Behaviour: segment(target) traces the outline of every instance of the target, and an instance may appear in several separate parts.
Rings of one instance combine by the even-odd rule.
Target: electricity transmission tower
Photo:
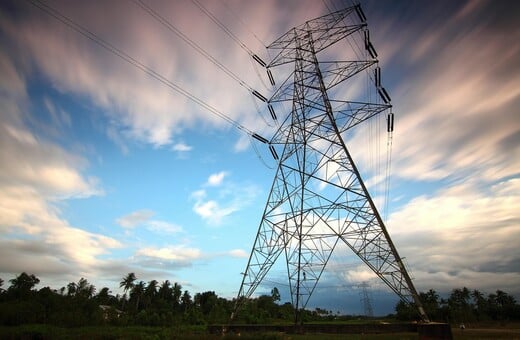
[[[368,289],[371,286],[366,282],[363,282],[357,286],[362,289],[360,293],[361,301],[363,305],[364,309],[364,315],[367,317],[372,317],[374,316],[369,294]]]
[[[296,323],[301,323],[301,310],[305,308],[333,252],[342,244],[347,246],[392,290],[403,300],[416,306],[422,319],[428,321],[412,282],[354,162],[344,138],[353,127],[383,112],[388,113],[388,129],[393,131],[393,116],[391,112],[390,98],[381,84],[376,52],[369,38],[365,16],[359,4],[309,21],[290,30],[267,47],[275,54],[267,69],[293,65],[289,76],[267,102],[274,119],[275,106],[289,103],[291,112],[281,122],[272,139],[256,138],[268,144],[273,156],[278,160],[277,169],[239,291],[234,316],[244,301],[251,296],[278,259],[284,258]],[[345,94],[341,86],[355,85],[354,79],[359,76],[369,79],[377,100],[350,101],[337,98]],[[318,57],[328,58],[336,51],[349,47],[336,44],[347,39],[360,39],[363,55],[354,60],[319,61]]]

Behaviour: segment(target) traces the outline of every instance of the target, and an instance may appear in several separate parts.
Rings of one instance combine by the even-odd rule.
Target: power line
[[[125,52],[104,40],[86,28],[78,24],[68,17],[64,15],[51,6],[38,0],[26,0],[33,5],[84,36],[110,52],[114,54],[133,66],[139,69],[162,83],[178,93],[184,96],[235,127],[241,131],[253,137],[259,136],[252,131],[239,123],[193,94],[168,79],[164,76],[142,63]]]
[[[141,0],[133,0],[133,2],[144,10],[148,13],[155,19],[179,37],[194,49],[220,69],[233,79],[240,85],[247,89],[252,93],[254,89],[229,69],[215,58],[208,52],[177,28],[170,22],[147,4]]]
[[[249,27],[240,17],[235,11],[233,11],[231,7],[223,0],[222,2],[229,12],[233,14],[238,21],[251,33],[258,42],[266,48],[267,48],[267,44],[255,34]]]
[[[249,54],[259,64],[266,69],[268,76],[272,86],[276,85],[275,84],[274,79],[268,65],[257,55],[249,48],[223,23],[197,0],[192,0],[193,3],[207,16],[228,35],[235,43]]]
[[[207,9],[197,0],[192,0],[193,3],[205,14],[218,26],[234,41],[252,57],[257,56],[232,32],[217,18]]]
[[[132,0],[135,4],[145,11],[174,34],[180,38],[200,54],[220,69],[239,84],[241,86],[249,91],[250,95],[257,96],[258,92],[249,85],[238,76],[199,45],[176,27],[167,19],[142,0]],[[256,102],[255,101],[255,106],[257,113],[264,121],[268,125],[269,125],[263,116],[261,111]]]

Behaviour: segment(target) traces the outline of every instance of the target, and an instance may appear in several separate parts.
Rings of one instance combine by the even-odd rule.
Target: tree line
[[[139,280],[134,273],[129,273],[121,279],[120,286],[124,293],[113,295],[108,286],[98,290],[87,279],[82,278],[77,282],[71,282],[59,289],[44,287],[39,290],[35,288],[41,281],[33,274],[28,274],[24,272],[9,281],[10,285],[7,289],[3,289],[4,280],[0,279],[0,325],[45,324],[67,327],[110,324],[123,326],[128,325],[162,326],[181,325],[199,325],[228,323],[236,301],[220,297],[213,291],[198,293],[192,296],[188,290],[183,290],[180,284],[166,280],[159,283],[156,279],[146,282]],[[291,320],[294,314],[292,304],[277,305],[280,298],[278,290],[274,288],[269,295],[263,295],[254,299],[248,299],[237,318],[236,322],[253,324],[267,323],[274,319]],[[306,314],[318,316],[317,311]]]
[[[463,323],[493,321],[516,321],[520,320],[520,306],[513,296],[501,290],[486,295],[482,292],[476,289],[471,290],[465,287],[452,290],[448,298],[441,298],[435,290],[431,289],[427,293],[420,292],[420,299],[426,312],[432,321],[452,323]],[[396,317],[400,320],[413,320],[417,314],[415,308],[400,301],[396,306]]]
[[[28,274],[24,272],[10,280],[7,289],[3,288],[4,281],[0,278],[0,325],[12,326],[24,324],[46,324],[65,327],[107,325],[123,326],[132,325],[158,326],[223,324],[228,323],[236,301],[219,297],[213,290],[192,295],[178,283],[166,280],[162,282],[154,280],[147,282],[138,279],[135,273],[128,273],[119,282],[124,294],[114,294],[106,286],[99,290],[84,278],[57,289],[46,287],[35,289],[40,281],[34,274]],[[493,320],[520,320],[520,307],[512,296],[500,290],[486,297],[479,290],[454,289],[448,299],[443,299],[433,290],[421,294],[421,299],[428,314],[433,321],[463,322]],[[291,303],[280,303],[280,294],[277,288],[273,288],[270,294],[248,299],[244,303],[234,322],[250,324],[266,324],[276,322],[293,322],[295,313]],[[302,310],[301,320],[308,323],[317,321],[359,318],[359,316],[340,316],[326,309]],[[400,302],[395,306],[396,314],[388,316],[401,320],[415,320],[418,314],[413,307]]]

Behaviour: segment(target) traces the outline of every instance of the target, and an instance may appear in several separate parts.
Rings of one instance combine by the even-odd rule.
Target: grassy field
[[[101,327],[62,328],[53,326],[37,325],[25,325],[16,327],[0,327],[0,339],[7,339],[124,339],[186,339],[190,340],[199,339],[238,339],[261,340],[288,340],[345,339],[346,334],[287,334],[270,332],[258,333],[229,334],[224,336],[208,334],[204,326],[187,326],[166,328],[156,327],[113,327],[109,326]],[[520,324],[492,325],[473,325],[462,331],[457,328],[452,328],[453,339],[520,339]],[[419,338],[417,333],[390,333],[388,334],[348,334],[348,339],[361,339],[365,340],[376,339],[403,340]]]

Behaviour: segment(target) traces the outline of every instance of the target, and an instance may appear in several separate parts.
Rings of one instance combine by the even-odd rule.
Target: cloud
[[[200,201],[196,202],[193,208],[196,213],[210,224],[214,225],[218,225],[222,223],[223,218],[229,215],[238,210],[236,206],[232,204],[226,207],[221,207],[217,201],[211,200],[204,201]]]
[[[0,126],[0,161],[2,165],[0,172],[0,180],[14,184],[28,184],[47,194],[62,198],[71,197],[87,197],[104,193],[98,186],[98,180],[93,177],[85,177],[78,171],[86,165],[86,160],[70,153],[58,146],[35,135],[15,121],[5,119]]]
[[[221,185],[223,181],[225,176],[227,176],[228,173],[224,171],[221,171],[221,172],[210,175],[207,181],[207,185],[212,186],[217,186]]]
[[[184,263],[190,262],[201,258],[201,253],[200,249],[196,248],[191,248],[181,245],[179,246],[172,246],[160,248],[150,247],[140,249],[136,252],[136,256],[141,256],[153,258],[160,260],[164,260],[173,262]]]
[[[172,145],[175,137],[187,129],[230,128],[229,123],[189,99],[197,97],[235,121],[255,129],[266,125],[255,112],[253,108],[250,87],[263,91],[271,90],[264,70],[252,61],[249,52],[237,44],[194,4],[181,2],[152,4],[153,9],[160,13],[169,13],[167,20],[215,59],[208,60],[136,5],[125,6],[124,20],[117,20],[118,29],[114,29],[114,20],[121,12],[120,4],[113,3],[105,6],[101,15],[98,7],[90,3],[74,4],[59,2],[52,6],[118,49],[124,52],[174,85],[167,86],[49,16],[23,4],[15,4],[24,15],[16,16],[4,15],[0,28],[15,47],[16,52],[24,62],[25,73],[30,75],[35,68],[61,93],[78,95],[89,100],[106,114],[111,124],[106,131],[119,146],[126,145],[114,136],[121,136],[158,147]],[[324,8],[323,4],[310,1],[301,6],[297,2],[280,5],[277,0],[223,6],[205,4],[215,16],[225,20],[230,30],[253,51],[264,59],[270,60],[264,46],[292,27],[303,22],[315,13],[321,14]],[[236,150],[243,150],[246,146],[244,136],[240,136],[235,146]],[[176,151],[185,152],[185,145],[178,143]],[[180,95],[176,87],[189,96]],[[221,70],[216,65],[220,65],[230,71]],[[239,21],[235,13],[241,14]],[[250,30],[254,26],[257,33]]]
[[[183,231],[182,227],[175,224],[163,221],[156,220],[152,220],[145,224],[147,224],[147,229],[153,232],[168,234],[172,234],[181,232]]]
[[[176,143],[172,148],[172,150],[179,152],[187,152],[192,150],[193,148],[193,147],[188,145],[184,143]]]
[[[474,178],[480,181],[489,181],[516,175],[520,166],[520,121],[517,117],[520,94],[520,79],[511,75],[520,57],[520,47],[510,44],[510,36],[518,36],[520,29],[512,27],[508,35],[496,29],[497,21],[507,22],[504,7],[495,8],[491,3],[482,2],[477,5],[466,5],[459,9],[451,9],[452,15],[448,17],[428,15],[422,4],[413,3],[409,10],[418,13],[411,21],[390,20],[382,18],[381,24],[392,28],[387,30],[378,29],[375,37],[383,43],[379,46],[380,54],[385,58],[382,63],[383,81],[395,101],[394,108],[396,118],[393,142],[392,174],[401,178],[425,181],[448,179],[455,180]],[[370,153],[366,152],[368,130],[361,130],[352,142],[355,158],[359,163],[370,164]],[[438,3],[430,9],[437,12],[448,11],[449,3]],[[395,81],[389,75],[397,72],[403,80],[392,88],[387,86]],[[386,131],[382,130],[379,148],[386,150]],[[396,49],[406,50],[405,58]],[[404,32],[396,37],[394,31]],[[490,10],[496,15],[486,15]]]
[[[149,220],[155,214],[153,211],[147,210],[139,210],[123,216],[117,219],[116,222],[121,226],[124,228],[133,228]]]
[[[71,127],[71,123],[72,124],[70,115],[62,109],[56,107],[56,105],[52,102],[50,98],[46,97],[44,99],[44,105],[51,116],[51,118],[53,125],[60,126]]]
[[[123,245],[113,238],[85,230],[71,224],[62,217],[59,203],[72,198],[80,199],[104,193],[97,178],[87,176],[82,173],[88,165],[87,160],[77,153],[73,153],[30,130],[26,125],[26,117],[30,116],[24,76],[19,73],[13,63],[10,56],[0,53],[0,72],[5,76],[0,83],[0,229],[1,242],[0,272],[14,274],[24,270],[38,274],[46,274],[50,276],[65,275],[74,272],[77,276],[87,272],[104,261],[99,258],[114,249],[119,248]],[[55,113],[64,126],[68,126],[68,115],[47,102],[47,108]]]
[[[419,196],[413,199],[401,209],[391,214],[388,224],[389,230],[402,256],[407,257],[419,286],[424,290],[434,283],[444,289],[473,284],[484,290],[504,289],[507,291],[518,292],[520,254],[517,249],[517,240],[514,235],[520,235],[520,218],[517,203],[520,199],[520,179],[508,179],[500,182],[488,188],[476,187],[470,182],[438,190],[435,194]]]
[[[195,190],[190,196],[195,202],[193,206],[193,211],[209,224],[214,226],[222,224],[225,218],[249,205],[250,203],[258,193],[258,188],[254,185],[238,185],[229,180],[224,186],[222,183],[224,178],[228,172],[220,172],[210,176],[204,186],[214,187],[218,187],[216,194],[217,199],[207,198],[211,195],[204,189]]]
[[[0,192],[0,223],[3,242],[9,240],[1,250],[0,272],[17,273],[23,270],[33,271],[37,274],[64,274],[73,272],[80,275],[89,271],[101,262],[100,256],[108,254],[111,249],[121,248],[122,244],[113,238],[80,229],[71,225],[60,217],[60,212],[52,202],[47,200],[42,194],[30,187],[12,186],[2,186]]]
[[[234,250],[230,250],[228,253],[230,256],[238,258],[246,258],[250,255],[242,249],[232,249]]]
[[[117,219],[116,222],[117,224],[126,229],[132,229],[136,227],[141,226],[152,232],[162,234],[173,234],[178,233],[183,231],[182,227],[173,223],[168,222],[154,219],[151,218],[155,215],[155,212],[147,209],[142,209],[123,216]]]

